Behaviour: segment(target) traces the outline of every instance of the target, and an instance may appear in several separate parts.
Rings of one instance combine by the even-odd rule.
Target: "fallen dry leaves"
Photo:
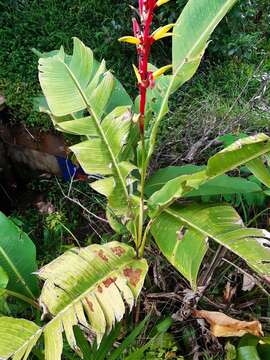
[[[262,325],[258,320],[252,321],[241,321],[230,317],[220,312],[209,311],[201,310],[194,310],[192,314],[194,317],[201,318],[205,319],[210,325],[211,334],[217,337],[225,337],[236,336],[240,337],[248,333],[252,334],[256,336],[263,336]]]

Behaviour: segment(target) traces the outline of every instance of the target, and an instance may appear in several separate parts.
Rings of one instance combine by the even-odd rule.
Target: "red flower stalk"
[[[137,47],[138,58],[139,68],[139,73],[141,78],[141,82],[139,83],[140,95],[140,118],[139,122],[141,135],[144,133],[144,121],[146,102],[146,98],[147,88],[151,85],[152,88],[153,84],[153,79],[148,71],[148,64],[151,48],[154,41],[150,34],[151,27],[154,15],[154,10],[156,6],[156,0],[139,0],[139,8],[141,20],[142,36],[141,43]]]
[[[144,135],[144,122],[146,103],[147,88],[153,88],[155,84],[155,78],[163,73],[172,66],[166,66],[156,71],[155,73],[148,71],[148,63],[152,44],[159,39],[170,35],[172,34],[167,32],[172,28],[173,24],[166,25],[166,26],[157,30],[152,34],[150,34],[152,24],[154,16],[154,12],[157,7],[169,1],[170,0],[139,0],[139,5],[140,25],[136,18],[133,18],[133,29],[134,37],[126,36],[118,40],[123,41],[136,45],[138,57],[138,70],[134,65],[134,69],[137,77],[140,93],[140,111],[139,126],[141,135]]]

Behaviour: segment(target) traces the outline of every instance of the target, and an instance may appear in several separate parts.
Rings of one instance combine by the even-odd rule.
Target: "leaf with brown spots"
[[[111,284],[116,283],[114,282],[118,279],[116,277],[112,278],[110,277],[104,281],[103,282],[104,285],[107,289]]]
[[[39,277],[45,281],[40,299],[40,303],[43,309],[50,313],[53,318],[54,324],[52,331],[62,337],[62,332],[65,331],[68,343],[72,348],[76,350],[76,343],[73,332],[74,326],[81,324],[85,330],[96,334],[96,342],[100,343],[104,334],[112,329],[116,322],[121,320],[126,311],[125,306],[128,305],[131,311],[141,290],[148,267],[145,259],[137,259],[133,248],[125,244],[117,242],[111,242],[103,245],[94,244],[84,248],[73,248],[66,252],[49,264],[43,267],[38,273]]]
[[[99,250],[97,254],[102,260],[107,262],[108,261],[108,257],[105,255],[103,250]]]
[[[121,256],[126,253],[125,252],[125,251],[123,247],[119,246],[112,248],[112,252],[116,255],[120,257]]]
[[[140,280],[141,275],[143,270],[139,269],[126,268],[123,272],[125,276],[129,279],[130,284],[135,287],[136,287],[138,283]]]

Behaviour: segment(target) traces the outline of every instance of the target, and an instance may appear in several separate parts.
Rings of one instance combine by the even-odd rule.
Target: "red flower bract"
[[[155,71],[154,75],[153,72],[148,70],[148,63],[152,44],[158,39],[172,34],[167,32],[172,28],[173,24],[169,24],[156,30],[153,34],[150,33],[155,9],[163,3],[169,0],[139,0],[139,16],[132,19],[134,37],[130,36],[124,36],[118,40],[136,45],[138,58],[138,69],[134,64],[133,66],[138,82],[140,93],[140,118],[139,116],[140,131],[143,138],[144,131],[144,122],[146,103],[146,94],[149,87],[152,89],[155,85],[155,78],[163,74],[169,67],[167,66],[160,69],[161,71]]]

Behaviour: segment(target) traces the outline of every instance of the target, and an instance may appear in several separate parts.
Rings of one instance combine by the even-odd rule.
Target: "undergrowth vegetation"
[[[93,50],[97,59],[106,58],[108,66],[130,91],[134,91],[136,86],[132,74],[132,68],[129,64],[135,61],[135,55],[130,48],[121,46],[117,40],[119,32],[126,33],[130,27],[126,20],[130,15],[131,11],[128,5],[136,6],[136,0],[119,2],[105,0],[100,3],[94,0],[67,1],[54,0],[34,1],[6,0],[1,2],[2,7],[0,21],[0,91],[4,93],[11,111],[11,118],[14,123],[25,122],[27,126],[37,126],[47,129],[52,126],[47,118],[33,109],[33,100],[40,92],[36,74],[36,56],[29,50],[36,47],[41,51],[46,51],[51,48],[59,48],[62,44],[69,52],[73,49],[71,39],[74,35],[79,38]],[[259,81],[263,74],[269,70],[269,4],[267,0],[241,0],[220,25],[213,37],[206,55],[207,60],[201,68],[200,74],[195,77],[192,82],[186,85],[184,90],[175,101],[175,108],[184,108],[188,112],[189,108],[186,104],[196,107],[208,99],[209,109],[222,116],[232,106],[248,81],[249,83],[239,104],[237,116],[241,110],[243,102],[248,102],[260,87]],[[162,9],[157,15],[156,22],[174,22],[187,0],[179,0],[168,4],[166,9]],[[162,41],[153,48],[153,62],[157,61],[157,65],[165,63],[168,59],[169,42]],[[180,117],[177,116],[176,125],[181,126]],[[216,94],[222,95],[217,103]],[[253,79],[249,82],[255,73],[258,80]],[[255,113],[254,117],[259,118],[260,114]],[[186,101],[182,98],[181,94],[186,97]],[[259,64],[263,61],[258,71]]]

